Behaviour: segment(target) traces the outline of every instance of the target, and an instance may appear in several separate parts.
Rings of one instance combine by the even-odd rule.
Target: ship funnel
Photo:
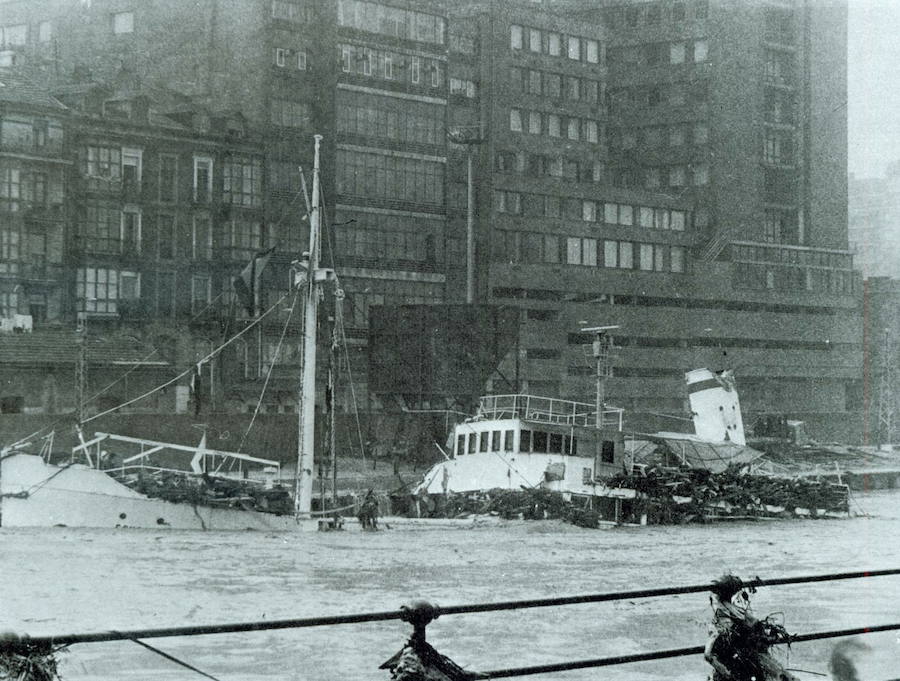
[[[690,404],[696,436],[705,441],[714,442],[728,441],[740,445],[746,445],[743,423],[733,372],[727,371],[717,374],[705,368],[690,371],[685,374]]]

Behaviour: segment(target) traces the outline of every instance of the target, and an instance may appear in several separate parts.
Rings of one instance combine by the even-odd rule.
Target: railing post
[[[421,681],[425,679],[429,681],[469,681],[481,677],[477,673],[467,672],[447,657],[441,654],[426,642],[426,626],[440,616],[440,608],[435,604],[419,599],[401,607],[401,619],[413,625],[413,633],[402,649],[378,668],[390,670],[392,681]]]

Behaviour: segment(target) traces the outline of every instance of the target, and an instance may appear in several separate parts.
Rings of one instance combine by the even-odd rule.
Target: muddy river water
[[[445,605],[707,582],[728,571],[743,577],[767,577],[900,567],[900,493],[881,492],[855,495],[854,506],[868,514],[847,520],[744,522],[707,526],[583,529],[548,521],[471,528],[298,534],[75,530],[66,528],[0,530],[0,629],[40,634],[201,624],[392,610],[413,598],[426,598]],[[489,670],[704,644],[710,611],[705,593],[675,597],[443,617],[429,627],[429,642],[461,665],[472,670]],[[285,680],[347,681],[389,679],[377,666],[399,649],[409,632],[408,624],[393,622],[241,634],[159,639],[150,642],[224,681]],[[793,633],[900,622],[900,576],[762,589],[752,600],[757,617],[773,613]],[[161,679],[203,678],[131,643],[97,643],[72,646],[61,658],[61,672],[66,680]],[[708,668],[700,656],[532,677],[562,681],[704,679]],[[879,681],[900,677],[900,638],[895,632],[860,636],[854,649],[861,678]],[[795,644],[787,654],[788,667],[826,674],[835,641]],[[798,672],[800,678],[824,678]]]

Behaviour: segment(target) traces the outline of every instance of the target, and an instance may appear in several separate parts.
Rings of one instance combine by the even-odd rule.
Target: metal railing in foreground
[[[409,641],[400,652],[380,667],[392,669],[392,678],[399,680],[419,678],[403,672],[404,654],[436,667],[438,672],[448,679],[501,678],[558,672],[702,654],[715,667],[715,659],[721,656],[709,640],[706,645],[656,650],[641,653],[470,673],[457,667],[424,641],[427,624],[441,616],[650,598],[711,591],[714,604],[714,624],[727,623],[729,645],[739,645],[740,631],[745,624],[765,634],[765,650],[749,651],[755,655],[765,655],[770,646],[890,631],[900,631],[900,622],[790,635],[780,627],[752,619],[748,609],[732,600],[742,595],[746,598],[759,587],[787,585],[892,576],[900,576],[900,568],[763,579],[757,578],[745,581],[730,575],[711,583],[672,586],[535,599],[466,604],[442,607],[423,601],[415,601],[397,610],[302,618],[141,629],[125,631],[104,631],[29,637],[10,632],[0,633],[0,678],[16,678],[20,681],[46,681],[54,676],[28,675],[9,676],[9,659],[18,656],[51,656],[62,647],[78,644],[115,641],[133,641],[191,670],[210,678],[215,678],[176,658],[141,642],[141,639],[221,634],[402,620],[413,625],[414,631]],[[758,681],[770,677],[757,675]],[[759,637],[751,643],[758,647]]]

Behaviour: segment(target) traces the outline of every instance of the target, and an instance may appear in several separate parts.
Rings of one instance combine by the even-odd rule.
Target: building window
[[[449,82],[450,94],[466,97],[471,99],[476,97],[476,86],[474,82],[470,80],[454,78],[450,78]]]
[[[203,214],[193,216],[192,227],[192,258],[195,260],[212,260],[212,224],[210,216]]]
[[[542,48],[541,31],[537,29],[529,29],[529,48],[531,52],[541,53]]]
[[[669,128],[669,146],[680,146],[684,144],[685,138],[685,132],[683,126],[676,125]]]
[[[297,128],[303,128],[308,126],[310,121],[310,110],[308,104],[299,102],[277,99],[272,99],[270,106],[270,119],[272,124],[277,126]]]
[[[207,275],[192,275],[191,280],[191,314],[197,315],[205,311],[211,302],[211,278]]]
[[[685,43],[681,42],[677,42],[670,45],[670,64],[676,65],[684,63],[685,59]]]
[[[421,57],[415,56],[411,58],[411,81],[414,85],[420,83],[421,77]]]
[[[117,148],[96,146],[88,146],[86,151],[85,166],[86,177],[109,181],[119,181],[121,177],[121,150]]]
[[[547,51],[550,56],[561,56],[561,37],[559,33],[547,33]]]
[[[122,220],[121,211],[111,206],[88,204],[85,209],[84,218],[80,223],[79,236],[81,249],[88,253],[107,254],[117,254],[121,252],[121,244]]]
[[[598,125],[596,121],[590,120],[584,120],[584,139],[589,142],[594,143],[598,143]]]
[[[135,255],[140,253],[141,235],[141,214],[139,209],[134,207],[127,207],[121,213],[120,231],[121,247],[122,254]]]
[[[257,221],[232,220],[229,224],[229,246],[231,250],[231,258],[237,260],[248,260],[263,248],[263,236],[262,225]]]
[[[575,237],[568,237],[566,241],[567,249],[566,260],[567,264],[571,264],[593,266],[597,266],[597,243],[596,239]]]
[[[140,192],[142,176],[142,151],[138,149],[122,149],[122,173],[123,189],[127,192],[136,193]]]
[[[685,270],[685,251],[684,247],[678,246],[670,246],[670,271],[677,273],[683,273]]]
[[[272,5],[272,18],[290,22],[303,22],[309,20],[308,11],[306,5],[284,0],[273,0]]]
[[[119,285],[118,274],[117,270],[98,268],[79,268],[76,273],[76,298],[78,310],[83,312],[116,313],[119,296]]]
[[[597,216],[597,211],[596,213],[597,206],[596,202],[592,200],[582,200],[582,221],[596,222]]]
[[[0,46],[7,48],[27,45],[28,39],[28,28],[27,24],[19,24],[0,27]]]
[[[674,187],[681,187],[685,185],[685,168],[682,166],[673,166],[669,168],[669,186]]]
[[[510,45],[511,49],[523,49],[523,27],[518,25],[510,25]]]
[[[134,32],[134,16],[133,12],[119,12],[113,14],[111,19],[112,23],[112,29],[114,34],[129,34]]]
[[[585,43],[586,61],[593,64],[599,63],[599,44],[596,40],[586,39]]]
[[[522,112],[518,109],[510,109],[510,130],[516,132],[522,132],[523,129],[522,124]]]
[[[173,155],[160,155],[159,163],[158,197],[161,202],[173,202],[177,200],[177,168],[178,170],[177,156]]]
[[[16,226],[8,227],[0,227],[0,273],[7,274],[14,274],[18,271],[20,256],[21,235],[19,230]]]
[[[566,98],[573,100],[579,100],[581,87],[580,79],[576,77],[566,77]]]
[[[157,248],[157,255],[160,260],[170,260],[174,257],[175,247],[175,217],[172,215],[159,215],[157,218],[157,237],[158,241]]]
[[[521,194],[517,192],[505,191],[499,190],[495,192],[495,206],[498,213],[521,214]]]
[[[542,117],[540,112],[532,111],[528,112],[529,128],[529,134],[540,135],[542,131]]]
[[[38,42],[43,43],[49,42],[52,38],[52,23],[49,21],[41,21],[38,25]]]
[[[579,140],[579,125],[580,121],[576,118],[569,118],[567,122],[567,139],[576,141]]]
[[[0,209],[9,212],[18,212],[20,208],[20,203],[22,196],[22,173],[20,169],[15,167],[0,167]]]
[[[225,201],[234,205],[247,206],[259,206],[262,189],[262,162],[258,159],[245,159],[232,157],[225,164],[223,168],[223,192]]]
[[[694,51],[693,49],[694,62],[698,63],[705,62],[708,58],[708,40],[699,40],[694,42]]]
[[[213,160],[208,157],[194,157],[193,192],[194,201],[198,203],[210,203],[212,198]]]
[[[581,60],[581,42],[580,38],[573,36],[567,36],[568,58],[574,60]]]
[[[698,186],[706,186],[709,182],[709,167],[707,163],[700,163],[693,166],[692,170],[693,180],[693,185]]]
[[[559,114],[547,114],[547,127],[548,135],[555,138],[561,137],[561,120]]]

